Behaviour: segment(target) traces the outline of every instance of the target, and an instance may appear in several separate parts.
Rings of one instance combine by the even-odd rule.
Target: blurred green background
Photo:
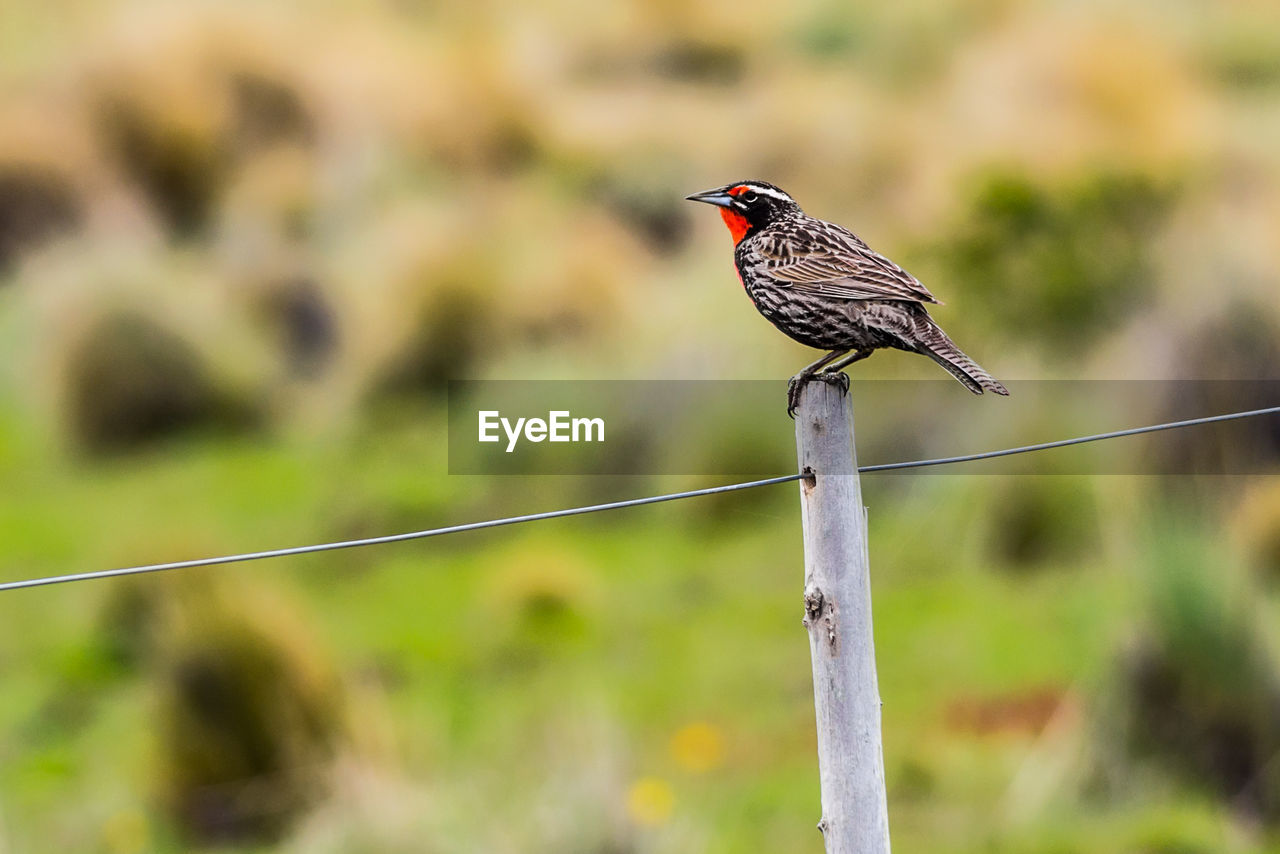
[[[697,478],[448,477],[443,394],[449,379],[770,378],[782,382],[811,356],[759,319],[731,274],[728,239],[713,213],[680,200],[687,193],[744,177],[767,178],[907,266],[947,303],[934,314],[964,348],[999,378],[1276,378],[1280,352],[1280,6],[1263,2],[924,0],[858,5],[834,2],[373,2],[190,3],[9,0],[0,18],[0,580],[387,533],[707,484]],[[795,491],[791,486],[428,542],[0,595],[0,851],[538,852],[820,852],[818,788]],[[1056,477],[1048,454],[1041,475],[867,478],[891,822],[896,851],[1160,854],[1280,851],[1280,484],[1273,478]],[[928,360],[886,353],[856,367],[857,377],[938,378]],[[1047,411],[1017,428],[1026,442],[1071,435],[1090,413]],[[758,448],[759,425],[728,424],[704,454]],[[1247,423],[1226,434],[1280,456],[1275,423]],[[977,450],[955,439],[941,424],[938,450]],[[1186,437],[1183,453],[1229,456]]]

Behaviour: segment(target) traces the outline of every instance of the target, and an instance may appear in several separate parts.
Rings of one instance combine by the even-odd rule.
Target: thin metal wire
[[[941,458],[875,465],[860,467],[858,472],[865,473],[916,468],[988,459],[1086,443],[1171,429],[1280,413],[1280,406],[1261,409],[1218,415],[1128,429],[1000,450]]]
[[[741,490],[798,480],[802,474],[784,476],[682,492],[565,509],[384,536],[231,555],[63,575],[0,583],[0,591],[111,577],[132,575],[320,552],[434,537],[443,535],[643,505]]]
[[[807,475],[799,473],[783,476],[682,492],[497,519],[392,535],[207,558],[52,576],[0,583],[0,592],[79,581],[157,572],[335,550],[434,537],[443,535],[651,504],[688,498],[723,493],[800,480]],[[994,458],[1178,428],[1280,413],[1280,406],[1172,422],[987,452],[941,458],[865,466],[857,469],[861,473],[908,469]]]

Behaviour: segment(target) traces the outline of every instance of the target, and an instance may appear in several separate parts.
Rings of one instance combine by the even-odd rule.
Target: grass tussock
[[[178,335],[140,313],[120,312],[104,316],[86,330],[68,353],[64,395],[68,426],[76,446],[92,454],[126,451],[197,429],[224,428],[244,424],[252,419],[245,403],[238,403],[220,388],[197,352]]]
[[[1246,575],[1222,573],[1223,560],[1212,540],[1184,530],[1167,536],[1152,551],[1153,562],[1146,568],[1150,610],[1146,627],[1123,657],[1123,739],[1129,755],[1174,770],[1188,784],[1210,791],[1233,809],[1273,825],[1280,819],[1280,776],[1273,761],[1280,747],[1280,659]]]
[[[994,324],[1034,332],[1040,340],[1068,356],[1080,353],[1108,332],[1121,328],[1149,297],[1156,284],[1150,238],[1168,212],[1172,190],[1138,173],[1116,174],[1102,172],[1057,184],[1024,174],[990,174],[980,181],[952,233],[939,241],[937,251],[944,265],[954,271],[966,294],[984,304]]]
[[[209,587],[206,582],[179,582],[163,628],[165,643],[158,675],[161,783],[159,798],[186,836],[198,843],[273,839],[324,792],[328,766],[342,734],[341,696],[328,659],[293,614],[278,601]]]
[[[83,201],[72,181],[58,170],[20,162],[0,163],[0,274],[14,265],[22,254],[59,235],[74,231],[81,223],[85,215]]]

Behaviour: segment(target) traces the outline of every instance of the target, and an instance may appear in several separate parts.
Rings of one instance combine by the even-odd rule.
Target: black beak
[[[701,202],[721,207],[729,207],[734,201],[733,197],[728,194],[724,188],[716,188],[687,196],[686,200]]]

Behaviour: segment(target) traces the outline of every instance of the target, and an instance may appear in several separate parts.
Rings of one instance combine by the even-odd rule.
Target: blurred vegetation
[[[4,235],[0,247],[0,271],[7,271],[20,255],[59,233],[73,229],[82,218],[81,202],[65,177],[37,166],[19,163],[9,163],[0,167],[0,235]]]
[[[1151,551],[1149,624],[1126,653],[1123,669],[1127,721],[1124,729],[1131,755],[1157,760],[1181,773],[1188,783],[1207,788],[1240,813],[1273,824],[1280,806],[1280,774],[1274,761],[1280,748],[1280,666],[1250,579],[1237,572],[1230,557],[1220,554],[1212,538],[1185,531],[1175,535],[1164,534]]]
[[[961,212],[956,235],[939,242],[947,268],[955,271],[958,285],[988,310],[994,322],[1006,328],[1033,329],[1045,345],[1069,359],[1092,349],[1101,335],[1124,325],[1135,312],[1141,311],[1155,284],[1155,268],[1149,255],[1157,250],[1150,239],[1172,200],[1172,193],[1139,174],[1110,174],[1103,172],[1061,186],[1044,186],[1025,175],[997,174],[982,180],[968,208]]]
[[[1264,586],[1275,583],[1280,577],[1280,487],[1273,483],[1257,486],[1244,495],[1237,506],[1234,516],[1235,544],[1242,552],[1246,560],[1261,576]]]
[[[245,407],[234,404],[217,387],[198,356],[180,337],[139,314],[123,313],[104,317],[84,333],[67,357],[67,421],[76,442],[90,452],[125,450],[202,426],[227,425],[250,417]]]
[[[1001,564],[1012,567],[1035,567],[1049,562],[1074,563],[1097,547],[1101,531],[1093,484],[1081,478],[1032,476],[1007,479],[991,492],[990,549]]]
[[[904,263],[947,303],[935,315],[967,352],[1002,379],[1190,379],[1140,411],[1153,420],[1247,406],[1233,380],[1279,380],[1280,168],[1280,17],[1266,5],[914,0],[898,3],[338,4],[16,3],[0,5],[0,579],[380,534],[690,486],[687,477],[448,477],[444,391],[451,379],[769,378],[781,382],[810,356],[757,318],[733,278],[723,227],[683,196],[740,177],[765,177]],[[0,598],[0,851],[573,852],[593,854],[820,850],[809,656],[799,626],[800,553],[794,491],[780,488],[518,529],[257,564],[27,591]],[[1275,620],[1280,552],[1280,502],[1272,479],[952,475],[866,478],[894,849],[935,852],[1267,852],[1280,846]],[[1048,394],[1040,411],[1016,417],[985,399],[963,419],[904,408],[858,413],[864,463],[954,452],[1114,426]],[[687,429],[673,400],[648,405],[655,439],[607,448],[599,464],[633,460],[752,472],[790,441],[786,419],[731,420],[675,448],[666,433]],[[1280,457],[1274,420],[1163,438],[1150,454],[1169,469],[1249,471]],[[939,378],[926,361],[890,352],[858,365],[858,378]]]
[[[278,605],[257,615],[247,609],[242,590],[230,601],[208,601],[209,591],[186,592],[199,604],[179,606],[183,612],[162,639],[160,738],[161,750],[160,799],[178,827],[194,843],[273,839],[288,828],[293,818],[320,795],[339,732],[342,706],[325,657],[304,634],[288,626],[288,615]]]

